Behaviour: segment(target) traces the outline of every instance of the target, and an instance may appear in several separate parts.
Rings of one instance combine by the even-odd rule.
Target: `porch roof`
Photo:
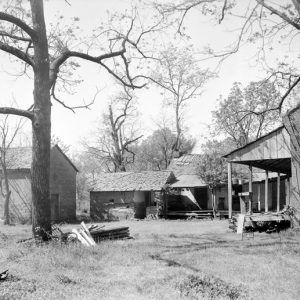
[[[289,135],[284,126],[280,126],[280,127],[276,129],[254,141],[242,147],[235,150],[224,156],[228,162],[231,162],[246,165],[250,165],[262,169],[274,172],[278,172],[290,175],[291,173],[291,160],[290,143],[290,139]]]

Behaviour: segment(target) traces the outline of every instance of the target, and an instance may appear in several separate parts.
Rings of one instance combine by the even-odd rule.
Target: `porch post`
[[[258,186],[258,211],[261,212],[261,185],[259,181]]]
[[[281,211],[280,210],[280,174],[278,171],[277,176],[277,212]]]
[[[266,169],[265,174],[265,212],[268,212],[268,172]]]
[[[285,205],[290,205],[290,178],[287,178],[286,185],[286,198]]]
[[[228,162],[228,193],[228,216],[230,220],[232,217],[232,163],[230,162]]]
[[[252,166],[250,165],[249,167],[250,171],[249,186],[249,214],[252,214],[252,209],[253,193],[253,189],[252,174],[253,176],[252,171]]]

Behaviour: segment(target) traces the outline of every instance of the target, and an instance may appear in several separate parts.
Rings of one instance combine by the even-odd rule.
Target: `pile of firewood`
[[[89,227],[89,231],[91,235],[95,242],[101,242],[99,241],[110,239],[108,240],[121,239],[126,239],[130,238],[129,229],[129,227],[118,227],[109,229],[105,229],[96,225],[92,225]]]

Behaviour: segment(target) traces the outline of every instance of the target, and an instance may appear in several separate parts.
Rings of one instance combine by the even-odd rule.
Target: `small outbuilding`
[[[145,218],[148,214],[156,214],[158,209],[158,204],[163,203],[164,187],[175,181],[174,174],[170,171],[145,171],[143,172],[128,172],[106,173],[100,173],[91,181],[92,188],[90,191],[90,213],[92,219],[105,220],[109,219],[112,210],[118,208],[130,208],[133,210],[135,218],[141,219]]]
[[[52,222],[71,221],[76,220],[76,175],[78,171],[76,167],[57,144],[51,148],[50,157],[50,182],[51,218]],[[11,148],[7,150],[7,164],[9,184],[11,192],[10,201],[10,215],[13,222],[18,223],[31,223],[32,211],[31,180],[31,173],[32,151],[32,147],[20,147],[16,148]],[[2,194],[0,204],[0,213],[3,217],[3,206],[4,200]]]

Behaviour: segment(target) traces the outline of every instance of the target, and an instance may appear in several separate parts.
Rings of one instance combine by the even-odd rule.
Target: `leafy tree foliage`
[[[33,153],[31,185],[32,185],[33,231],[36,238],[47,240],[51,231],[50,189],[49,185],[50,171],[51,117],[52,100],[73,111],[76,108],[89,106],[88,104],[73,106],[66,104],[57,96],[57,92],[73,85],[74,81],[72,77],[73,73],[79,66],[78,61],[87,61],[104,70],[114,78],[124,85],[130,88],[141,88],[145,84],[136,76],[131,75],[132,66],[142,65],[140,61],[148,58],[140,46],[145,44],[145,36],[150,35],[155,31],[159,30],[160,19],[150,26],[142,25],[137,10],[133,9],[133,13],[125,13],[121,16],[113,15],[109,23],[96,29],[90,38],[78,40],[75,31],[74,23],[67,26],[61,22],[50,26],[47,31],[44,13],[43,0],[36,0],[24,1],[16,0],[1,2],[0,23],[0,51],[7,53],[13,59],[19,61],[24,73],[28,73],[33,80],[33,100],[30,108],[0,107],[0,114],[11,114],[28,118],[32,124],[32,148]],[[78,18],[74,18],[74,22],[79,22]]]
[[[156,130],[140,144],[137,148],[137,154],[136,161],[134,167],[139,170],[163,170],[167,168],[171,160],[174,156],[175,150],[173,146],[176,142],[177,136],[169,128],[166,127]],[[182,136],[180,141],[181,147],[181,154],[191,153],[196,141],[191,138]]]
[[[279,124],[280,117],[278,111],[272,110],[280,97],[280,94],[272,83],[265,81],[259,82],[252,82],[243,89],[240,83],[234,83],[234,84],[227,98],[220,98],[218,104],[217,110],[213,111],[213,119],[215,127],[215,130],[218,134],[223,133],[226,137],[230,137],[235,143],[236,147],[240,147],[259,137],[272,129],[277,124]],[[264,112],[259,114],[252,113],[256,111],[257,110]]]

